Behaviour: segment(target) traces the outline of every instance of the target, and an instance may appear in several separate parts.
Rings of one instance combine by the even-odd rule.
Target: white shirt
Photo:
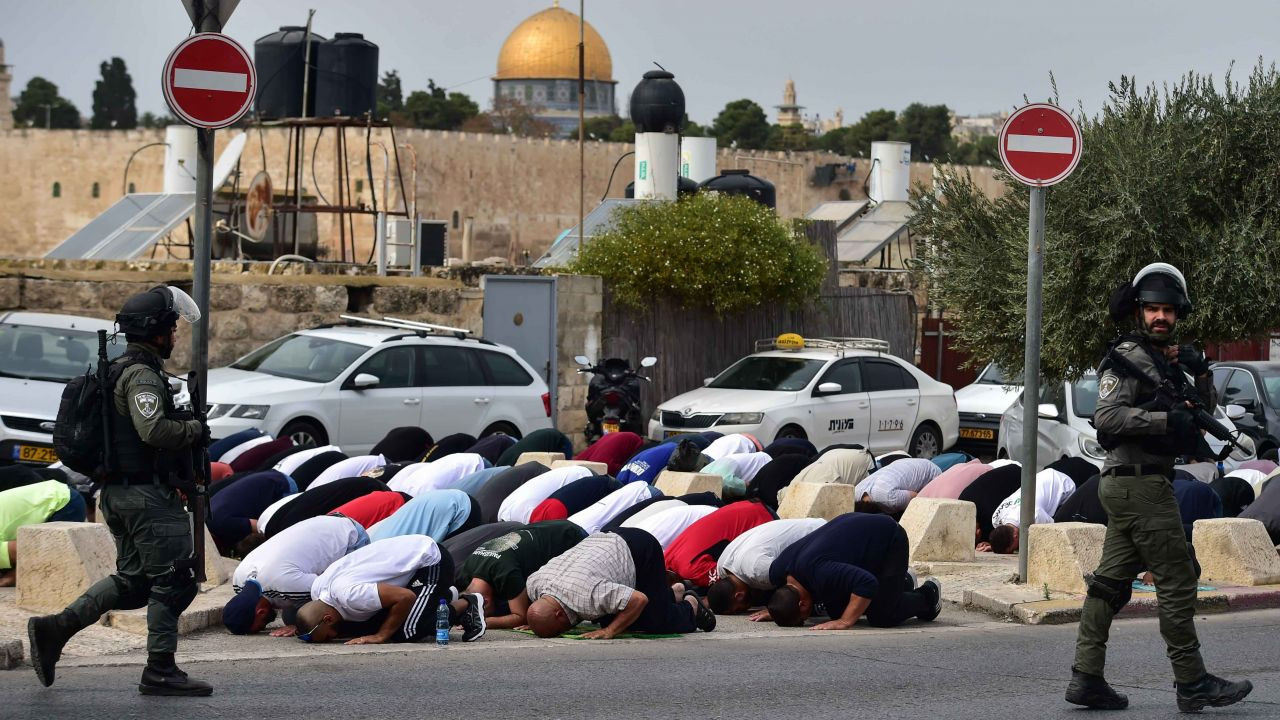
[[[331,465],[322,472],[307,486],[308,490],[316,488],[340,479],[358,476],[371,469],[387,465],[387,460],[382,454],[377,455],[368,455],[351,457]]]
[[[363,538],[363,532],[355,522],[347,518],[334,516],[319,516],[296,523],[253,550],[240,562],[233,575],[233,588],[238,594],[248,580],[257,579],[264,596],[277,608],[300,605],[311,599],[311,587],[316,578],[332,564],[352,551]]]
[[[592,475],[591,471],[583,466],[566,466],[548,471],[531,479],[512,492],[500,505],[497,516],[497,521],[511,521],[528,523],[533,510],[558,489],[576,480]]]
[[[291,501],[299,497],[300,493],[297,493],[284,496],[271,504],[260,513],[257,519],[258,532],[264,532],[269,522],[278,510]]]
[[[1020,467],[1020,463],[1008,458],[1003,458],[992,461],[988,465],[993,469],[994,469],[1008,465],[1016,465]]]
[[[765,465],[772,461],[772,456],[763,452],[732,453],[716,460],[704,467],[699,472],[719,475],[727,480],[731,477],[740,481],[743,485],[748,484]]]
[[[1251,469],[1238,469],[1227,473],[1226,477],[1233,477],[1243,479],[1251,485],[1254,491],[1256,496],[1261,494],[1262,489],[1270,476],[1257,470]],[[1207,463],[1201,463],[1212,468],[1213,466]],[[1185,465],[1181,469],[1188,469]]]
[[[719,509],[708,505],[685,505],[687,506],[669,509],[635,522],[635,518],[630,518],[622,523],[622,527],[633,527],[644,530],[654,536],[665,551],[669,546],[682,532],[699,519]]]
[[[274,466],[273,469],[290,476],[304,463],[314,457],[326,452],[337,451],[341,451],[341,447],[334,445],[328,445],[323,447],[313,448],[297,452],[285,457]]]
[[[917,493],[942,472],[940,468],[930,460],[913,458],[898,460],[866,477],[855,489],[855,499],[861,499],[864,494],[869,495],[871,500],[896,512],[902,512],[913,497],[910,493]]]
[[[430,490],[451,489],[467,476],[485,468],[485,461],[482,456],[474,453],[453,453],[432,462],[418,463],[404,467],[387,483],[390,489],[415,496]]]
[[[783,519],[767,522],[748,530],[730,542],[723,552],[717,564],[717,574],[722,578],[727,570],[752,588],[763,589],[773,588],[769,576],[770,565],[787,547],[824,525],[826,521],[820,517],[799,519]]]
[[[265,434],[263,435],[236,445],[222,454],[216,461],[227,464],[231,463],[246,451],[260,445],[275,441],[270,435]]]
[[[344,620],[363,621],[372,617],[383,608],[376,585],[383,583],[405,587],[419,569],[440,563],[441,552],[433,539],[423,535],[406,535],[381,540],[354,551],[334,563],[315,579],[311,587],[311,597],[335,608]]]
[[[637,512],[622,523],[623,526],[634,527],[633,523],[639,522],[644,519],[673,508],[689,506],[684,501],[674,498],[670,498],[649,504]]]
[[[710,443],[706,449],[702,450],[701,454],[706,455],[714,460],[718,460],[728,455],[734,454],[751,453],[759,449],[751,439],[742,434],[736,434],[724,435]]]
[[[1060,505],[1074,493],[1076,486],[1069,476],[1057,470],[1047,468],[1036,474],[1036,506],[1034,523],[1038,524],[1053,523],[1053,516]],[[992,520],[993,527],[1007,524],[1020,526],[1021,500],[1020,489],[1004,500],[993,513]]]
[[[642,501],[655,496],[658,491],[647,483],[641,482],[632,482],[611,493],[587,508],[570,516],[568,520],[578,525],[588,534],[599,532],[602,527],[623,511]]]

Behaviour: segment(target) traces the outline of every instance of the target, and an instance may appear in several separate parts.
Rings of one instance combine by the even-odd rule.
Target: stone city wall
[[[449,255],[460,256],[461,224],[468,216],[475,219],[473,259],[497,256],[521,263],[526,253],[536,259],[562,231],[578,223],[578,147],[570,141],[401,128],[392,136],[389,129],[375,129],[370,138],[389,150],[398,144],[405,192],[412,196],[416,170],[418,210],[424,217],[449,221]],[[7,180],[0,198],[0,256],[40,257],[119,199],[127,188],[124,171],[131,154],[148,144],[164,141],[164,130],[107,131],[22,129],[0,131],[0,175]],[[815,167],[845,160],[826,152],[792,153],[725,149],[719,151],[718,168],[744,168],[776,184],[779,212],[785,217],[801,217],[821,201],[862,197],[868,161],[855,160],[855,173],[822,188],[814,184]],[[620,198],[633,176],[633,155],[622,159],[610,184],[610,173],[618,159],[634,147],[626,143],[589,142],[585,149],[585,198],[589,212],[605,194]],[[385,174],[382,148],[372,145],[372,182],[366,166],[364,133],[350,128],[346,135],[352,204],[372,205],[374,191],[380,206],[385,205],[384,180],[388,179],[396,207],[400,206],[394,156]],[[285,129],[251,130],[241,161],[241,188],[265,165],[277,193],[285,189],[288,144]],[[335,129],[327,128],[322,136],[312,128],[305,136],[304,191],[336,200]],[[127,180],[137,192],[161,192],[163,146],[141,149],[131,163]],[[373,235],[373,221],[364,215],[355,220],[357,257],[367,259]],[[321,244],[338,260],[336,216],[319,217]],[[970,168],[978,185],[994,195],[1004,191],[991,167]],[[912,165],[911,182],[932,186],[934,169],[925,162]],[[216,136],[218,154],[238,131],[219,131]]]

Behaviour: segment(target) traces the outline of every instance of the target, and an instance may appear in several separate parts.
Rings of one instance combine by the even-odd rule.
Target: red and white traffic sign
[[[1006,120],[999,137],[999,154],[1005,169],[1018,180],[1033,187],[1044,187],[1056,184],[1071,174],[1080,160],[1082,146],[1080,130],[1070,115],[1058,107],[1047,104],[1031,104],[1018,109]]]
[[[162,82],[165,99],[176,116],[188,124],[205,129],[225,128],[241,118],[253,102],[256,86],[256,72],[251,58],[240,44],[220,33],[200,33],[188,37],[172,51],[165,63]]]

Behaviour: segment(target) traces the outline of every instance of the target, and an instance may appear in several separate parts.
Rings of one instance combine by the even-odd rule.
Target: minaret
[[[803,107],[796,104],[796,92],[793,80],[789,78],[784,87],[783,104],[774,107],[778,110],[777,119],[777,124],[781,126],[801,125],[803,121],[801,113]]]
[[[5,64],[3,40],[0,40],[0,130],[13,129],[13,122],[10,91],[12,76],[9,70],[9,66]]]

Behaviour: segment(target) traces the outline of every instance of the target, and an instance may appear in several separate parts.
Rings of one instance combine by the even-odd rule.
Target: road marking
[[[173,86],[179,88],[235,92],[245,92],[247,88],[248,76],[243,73],[236,73],[190,69],[175,68]]]
[[[1074,138],[1065,136],[1047,136],[1010,134],[1006,146],[1007,151],[1032,152],[1071,155],[1074,150]]]

